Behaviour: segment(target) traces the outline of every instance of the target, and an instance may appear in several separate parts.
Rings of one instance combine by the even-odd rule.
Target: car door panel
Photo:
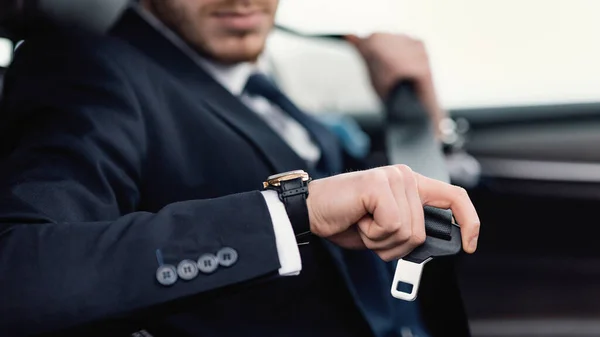
[[[600,247],[597,243],[600,233],[600,104],[580,104],[538,107],[457,110],[452,112],[453,117],[468,119],[471,126],[467,151],[478,159],[482,167],[482,177],[480,185],[468,191],[480,215],[482,225],[479,250],[475,255],[463,258],[461,269],[461,283],[469,315],[482,336],[486,328],[506,319],[534,320],[543,317],[578,319],[598,317],[600,307],[596,304],[600,294]]]

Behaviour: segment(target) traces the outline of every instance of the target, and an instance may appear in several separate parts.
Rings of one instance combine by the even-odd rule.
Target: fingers
[[[383,259],[387,261],[401,257],[424,242],[425,235],[422,204],[418,195],[417,184],[411,169],[405,166],[391,166],[378,171],[384,173],[386,182],[374,189],[376,194],[374,203],[378,204],[379,208],[374,210],[373,217],[364,217],[358,222],[359,234],[365,246],[374,251]],[[396,210],[387,209],[385,208],[395,206]],[[394,205],[389,202],[388,198],[392,198]]]
[[[373,42],[370,38],[361,38],[355,35],[346,35],[345,37],[346,41],[353,45],[362,56],[367,62],[369,66],[372,61],[373,51],[369,45]]]
[[[377,222],[370,217],[365,217],[359,221],[357,225],[359,227],[358,233],[360,238],[362,242],[365,247],[371,250],[386,250],[394,248],[400,245],[404,245],[410,238],[410,234],[405,230],[400,232],[400,229],[394,230],[390,230],[391,233],[384,238],[373,239],[369,234],[359,228],[365,228],[374,227],[386,227],[375,223]]]
[[[399,231],[383,240],[373,240],[369,238],[359,229],[358,233],[362,242],[364,247],[373,251],[384,261],[390,261],[401,258],[414,249],[419,244],[415,243],[411,243],[411,235],[407,234],[407,231]],[[365,217],[357,224],[360,226],[380,226],[370,217]],[[410,228],[410,226],[405,226],[406,228]]]
[[[460,225],[464,250],[468,253],[472,253],[476,251],[480,227],[480,221],[474,206],[471,201],[466,191],[462,188],[416,174],[417,180],[418,190],[422,204],[445,209],[451,209],[455,218]]]
[[[419,175],[406,166],[396,165],[359,172],[344,174],[323,180],[323,187],[316,181],[312,183],[311,198],[307,201],[310,210],[311,230],[318,235],[330,239],[346,248],[369,248],[386,261],[402,257],[424,242],[426,237],[423,209],[423,204],[445,209],[450,208],[461,227],[463,246],[466,252],[471,253],[476,250],[479,231],[479,219],[472,203],[464,189]],[[336,193],[327,194],[328,190]],[[331,188],[324,188],[331,184]]]
[[[398,211],[399,217],[398,222],[390,224],[385,224],[387,229],[390,230],[389,241],[400,243],[408,241],[411,237],[412,233],[411,222],[411,213],[405,191],[405,181],[412,179],[406,175],[406,172],[402,172],[399,168],[391,166],[391,167],[386,168],[386,172],[388,180],[388,185],[394,198]]]
[[[426,236],[424,214],[423,206],[419,196],[416,176],[412,170],[407,165],[399,165],[395,167],[404,172],[405,182],[405,193],[407,202],[411,212],[411,225],[413,240],[418,246],[425,242]]]
[[[401,228],[403,219],[404,221],[406,216],[401,213],[391,185],[390,187],[391,179],[397,183],[397,177],[388,177],[388,172],[382,169],[372,170],[370,179],[373,183],[370,187],[370,195],[367,199],[366,208],[373,218],[367,217],[363,218],[358,223],[359,230],[366,240],[365,244],[368,248],[372,249],[377,246],[375,242],[381,242],[391,237]]]
[[[346,35],[345,37],[346,41],[355,46],[356,47],[358,47],[362,39],[355,35],[351,35]]]
[[[367,248],[364,243],[362,239],[356,226],[352,226],[345,231],[331,236],[329,239],[348,249],[355,249],[353,250],[363,249]],[[369,218],[371,216],[366,216]]]

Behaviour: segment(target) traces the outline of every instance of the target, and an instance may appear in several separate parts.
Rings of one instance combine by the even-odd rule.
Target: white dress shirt
[[[320,148],[313,142],[307,130],[299,123],[278,107],[262,97],[246,95],[243,91],[250,76],[256,72],[265,71],[264,58],[256,64],[248,63],[241,63],[227,66],[214,63],[202,58],[195,52],[180,38],[150,13],[142,11],[142,16],[153,26],[167,37],[173,44],[179,48],[203,68],[212,75],[214,79],[251,109],[264,119],[282,139],[294,151],[310,165],[315,165],[320,158],[321,154]],[[262,194],[265,199],[273,224],[276,241],[276,245],[280,262],[279,274],[283,276],[298,275],[302,268],[301,259],[295,235],[284,205],[279,199],[276,191],[263,191]]]
[[[249,96],[243,92],[248,79],[253,73],[261,71],[258,64],[244,63],[227,66],[216,64],[205,59],[198,57],[197,62],[212,75],[214,79],[235,96],[239,97],[241,101],[265,120],[300,157],[304,159],[310,164],[314,165],[319,160],[321,153],[319,147],[315,145],[306,129],[294,119],[264,98],[255,96]],[[262,193],[266,201],[273,223],[278,253],[281,266],[279,270],[280,275],[285,276],[298,275],[302,268],[300,255],[292,226],[284,206],[275,191],[263,191]]]
[[[299,123],[278,107],[263,97],[257,96],[249,96],[243,91],[250,76],[256,72],[267,73],[266,61],[262,57],[257,64],[247,63],[241,63],[227,66],[214,63],[202,58],[198,57],[197,61],[206,70],[223,86],[235,96],[240,98],[242,102],[264,119],[287,144],[293,150],[310,165],[316,165],[321,155],[320,149],[312,140],[307,130]]]

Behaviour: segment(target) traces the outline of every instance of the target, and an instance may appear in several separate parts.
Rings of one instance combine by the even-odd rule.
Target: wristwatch
[[[273,190],[277,192],[280,199],[283,203],[297,238],[305,236],[310,234],[310,225],[307,205],[308,191],[308,185],[312,180],[307,172],[300,170],[296,170],[269,176],[262,186],[268,190]]]

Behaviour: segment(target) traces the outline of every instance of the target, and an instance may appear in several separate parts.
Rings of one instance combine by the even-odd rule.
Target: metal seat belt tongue
[[[391,290],[392,296],[401,300],[412,301],[416,299],[419,287],[422,271],[426,263],[432,259],[438,257],[456,255],[462,250],[460,228],[453,221],[451,211],[425,206],[425,225],[427,237],[425,242],[403,258],[398,261],[395,272]]]

